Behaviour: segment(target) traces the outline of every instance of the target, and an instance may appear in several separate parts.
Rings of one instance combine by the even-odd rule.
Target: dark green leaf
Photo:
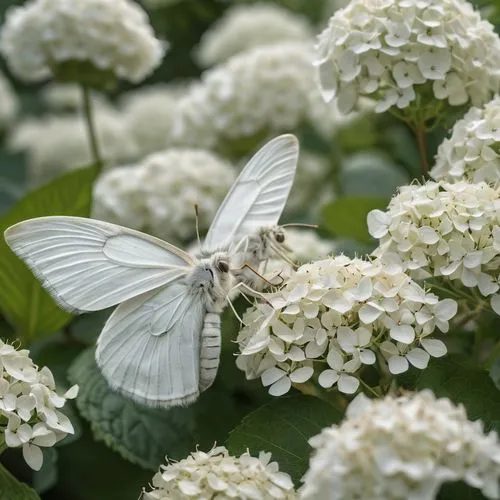
[[[10,322],[15,325],[20,336],[28,343],[36,337],[56,331],[70,321],[71,315],[61,310],[25,265],[9,248],[2,237],[0,241],[0,308]],[[88,216],[90,212],[92,184],[97,174],[95,166],[69,172],[50,183],[30,193],[17,203],[12,208],[0,221],[0,233],[17,222],[34,217],[53,215],[65,215]]]
[[[37,495],[35,491],[19,481],[13,476],[0,464],[0,499],[5,500],[40,500],[39,496]]]
[[[468,485],[463,482],[454,482],[452,483],[445,483],[441,488],[438,495],[438,500],[486,500],[486,498],[481,492],[481,491]]]
[[[490,369],[490,375],[496,387],[500,390],[500,356],[492,365]]]
[[[399,186],[407,184],[410,181],[408,175],[391,162],[388,158],[376,151],[359,153],[350,157],[343,163],[340,175],[340,181],[342,188],[342,193],[347,196],[370,196],[388,198],[392,197]]]
[[[79,383],[80,389],[76,404],[83,417],[90,421],[96,439],[102,440],[126,459],[143,467],[155,470],[163,462],[166,454],[173,459],[183,458],[194,449],[194,413],[192,408],[182,408],[178,407],[167,410],[152,408],[137,404],[111,390],[99,370],[94,359],[94,351],[91,347],[85,351],[75,360],[68,373],[71,383]]]
[[[428,368],[422,372],[417,381],[416,386],[417,391],[429,387],[437,396],[448,398],[456,403],[462,403],[467,410],[468,418],[472,420],[481,419],[484,423],[487,429],[495,428],[499,430],[500,416],[500,400],[497,389],[486,371],[470,365],[462,356],[451,356],[438,360],[434,360]]]
[[[297,485],[308,467],[310,453],[311,449],[307,441],[312,437],[317,434],[325,427],[341,420],[343,412],[337,408],[317,398],[302,395],[292,397],[280,398],[258,409],[243,419],[242,423],[231,432],[227,444],[230,454],[239,455],[249,449],[253,455],[261,451],[271,452],[273,459],[279,463],[280,469],[290,474]]]
[[[388,198],[357,196],[347,196],[338,199],[326,206],[323,211],[324,226],[337,236],[356,239],[362,242],[370,242],[371,238],[368,232],[366,220],[368,212],[374,209],[386,209],[388,202]]]

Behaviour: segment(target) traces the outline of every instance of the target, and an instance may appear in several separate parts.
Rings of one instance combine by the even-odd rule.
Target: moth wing
[[[152,291],[131,299],[117,307],[108,320],[97,342],[96,359],[98,366],[111,387],[124,395],[149,406],[166,407],[189,404],[199,396],[200,352],[200,340],[205,312],[204,306],[199,297],[189,292],[185,284],[180,282],[159,291]]]
[[[240,174],[220,206],[217,212],[205,239],[204,248],[208,251],[212,251],[224,245],[228,245],[232,242],[236,242],[253,233],[262,227],[276,225],[284,208],[293,183],[298,159],[299,149],[297,138],[291,134],[286,134],[277,137],[266,144],[253,156]]]
[[[12,226],[4,232],[5,240],[13,251],[24,261],[62,308],[71,312],[93,311],[107,308],[146,292],[173,282],[184,276],[193,264],[192,258],[185,252],[157,238],[121,226],[87,218],[58,216],[29,219]]]

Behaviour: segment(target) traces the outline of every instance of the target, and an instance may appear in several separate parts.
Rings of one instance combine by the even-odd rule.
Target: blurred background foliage
[[[168,411],[146,409],[111,392],[95,366],[93,355],[93,345],[110,311],[73,317],[57,308],[23,265],[10,253],[2,239],[0,245],[0,334],[5,339],[17,339],[30,348],[35,361],[52,369],[61,390],[76,382],[80,385],[80,397],[65,408],[77,430],[76,435],[66,439],[53,449],[45,450],[44,466],[40,472],[29,471],[18,450],[9,450],[1,456],[1,463],[19,479],[31,485],[44,500],[137,500],[142,485],[146,485],[166,455],[173,459],[181,459],[197,446],[206,450],[216,442],[226,444],[230,431],[247,417],[239,430],[232,434],[228,444],[233,451],[243,452],[248,444],[241,436],[269,436],[270,451],[279,451],[279,442],[272,446],[273,427],[262,430],[262,422],[266,422],[266,403],[278,406],[284,422],[293,418],[293,411],[302,402],[294,400],[274,401],[257,381],[246,381],[234,362],[235,344],[238,322],[231,312],[226,311],[223,320],[223,350],[221,366],[215,385],[192,406]],[[399,186],[421,178],[421,165],[415,141],[409,129],[389,115],[362,114],[327,141],[308,125],[292,131],[300,137],[302,151],[321,156],[328,164],[320,182],[330,187],[330,196],[319,204],[315,191],[299,208],[286,215],[285,222],[307,222],[319,225],[319,234],[326,239],[335,240],[336,250],[351,255],[368,253],[375,245],[366,231],[366,213],[374,208],[383,208]],[[96,175],[95,167],[71,171],[43,186],[32,189],[29,176],[29,159],[24,152],[14,153],[6,147],[7,133],[0,149],[0,231],[17,221],[30,217],[53,214],[90,215],[92,184]],[[192,52],[205,31],[235,2],[220,0],[177,0],[164,7],[149,12],[157,35],[169,41],[170,47],[162,65],[142,86],[175,81],[181,85],[202,75]],[[498,399],[491,380],[483,381],[484,374],[465,370],[460,359],[445,363],[460,363],[460,379],[446,378],[446,372],[427,370],[419,382],[407,380],[407,384],[435,388],[439,394],[461,401],[460,388],[465,380],[476,379],[486,392],[472,395],[473,403],[480,406],[482,400]],[[41,95],[44,85],[25,85],[11,77],[3,63],[2,70],[9,79],[21,103],[20,116],[41,116],[49,110]],[[277,3],[306,17],[316,33],[325,22],[334,2],[327,0],[285,0]],[[500,23],[500,1],[477,0],[494,23]],[[428,158],[430,163],[447,130],[437,129],[428,137]],[[318,429],[334,420],[333,413],[326,418],[323,402],[314,400]],[[121,83],[109,97],[113,103],[133,87]],[[290,463],[287,470],[299,479],[305,464]],[[240,146],[244,157],[256,149],[258,140]],[[0,20],[8,7],[22,2],[0,0]],[[457,498],[451,489],[443,494],[443,498]],[[296,444],[303,452],[309,446],[305,442]],[[236,308],[243,310],[246,304],[240,300]],[[237,156],[232,144],[228,156]],[[484,413],[479,407],[478,414],[485,420]],[[24,499],[35,498],[28,491]],[[252,444],[261,447],[257,439]]]

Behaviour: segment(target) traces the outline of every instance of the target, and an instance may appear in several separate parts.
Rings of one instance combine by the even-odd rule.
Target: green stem
[[[429,167],[427,158],[427,154],[425,132],[426,132],[424,124],[418,124],[414,126],[414,131],[417,142],[421,160],[422,164],[422,169],[424,178],[428,178]]]
[[[375,389],[371,387],[367,384],[360,378],[358,379],[363,387],[369,392],[377,398],[380,398],[381,396]]]
[[[3,436],[0,436],[0,455],[7,449],[7,445],[6,444]],[[3,430],[5,430],[4,428]]]
[[[99,144],[97,136],[94,118],[93,114],[90,90],[88,86],[82,84],[83,102],[83,110],[92,154],[93,160],[100,172],[103,166],[103,161],[100,152]]]

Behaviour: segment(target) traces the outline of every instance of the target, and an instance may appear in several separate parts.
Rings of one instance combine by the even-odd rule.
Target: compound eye
[[[225,273],[229,271],[229,265],[227,262],[223,261],[219,261],[218,265],[217,266],[220,272],[221,272]]]
[[[283,243],[285,241],[285,237],[284,233],[280,232],[275,234],[275,238],[278,243]]]

